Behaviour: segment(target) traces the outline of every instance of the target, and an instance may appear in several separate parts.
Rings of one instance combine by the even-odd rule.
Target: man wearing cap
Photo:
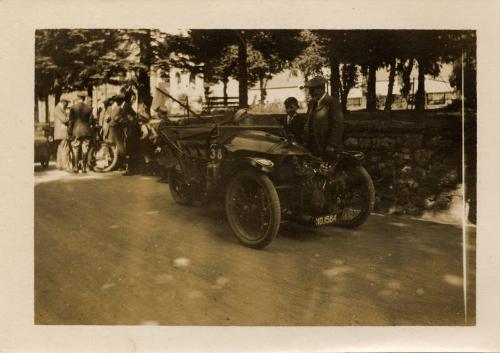
[[[326,156],[331,155],[342,150],[343,146],[343,115],[341,107],[338,100],[328,95],[325,88],[327,82],[323,77],[317,76],[307,82],[304,87],[308,89],[311,99],[308,105],[307,117],[304,129],[304,134],[305,146],[316,156]]]
[[[84,102],[86,95],[85,93],[78,93],[79,102],[72,106],[70,110],[69,119],[68,133],[72,140],[71,144],[73,152],[73,172],[78,173],[79,168],[78,166],[81,159],[82,164],[82,172],[86,174],[88,166],[89,159],[88,155],[92,133],[90,126],[92,119],[92,108]]]
[[[69,170],[69,159],[68,128],[69,117],[67,113],[66,114],[66,109],[69,103],[69,99],[61,98],[54,110],[54,139],[57,143],[56,164],[57,169],[62,170]]]

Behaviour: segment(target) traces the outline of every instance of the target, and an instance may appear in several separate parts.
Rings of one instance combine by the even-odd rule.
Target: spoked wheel
[[[169,174],[168,181],[171,195],[175,202],[181,205],[187,206],[192,205],[193,201],[192,189],[186,182],[185,178],[179,166],[169,169]]]
[[[342,212],[337,217],[336,225],[348,228],[356,228],[365,222],[370,214],[373,210],[375,199],[375,191],[372,179],[364,167],[359,166],[346,171],[347,175],[346,182],[346,189],[343,195],[342,208]]]
[[[247,246],[255,248],[262,248],[270,244],[278,233],[281,217],[280,202],[275,188],[269,177],[254,170],[246,170],[235,176],[228,187],[226,192],[225,205],[228,221],[234,233],[240,242]]]
[[[118,155],[116,145],[111,143],[101,143],[95,150],[94,148],[91,155],[89,152],[89,157],[92,156],[92,164],[94,171],[99,172],[108,172],[114,170],[117,165],[118,161]]]

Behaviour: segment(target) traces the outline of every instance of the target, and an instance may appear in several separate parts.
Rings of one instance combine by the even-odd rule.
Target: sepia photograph
[[[500,14],[500,3],[490,0],[423,0],[416,2],[393,0],[230,1],[90,0],[83,2],[48,0],[0,0],[0,114],[2,118],[0,148],[0,353],[171,352],[175,353],[456,352],[498,352],[500,319],[499,230],[498,96],[500,41],[497,19]]]
[[[34,35],[34,324],[43,325],[366,326],[474,326],[476,322],[476,119],[476,30],[292,29],[138,29],[38,28]]]

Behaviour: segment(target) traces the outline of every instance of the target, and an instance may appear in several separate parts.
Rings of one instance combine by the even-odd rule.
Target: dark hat
[[[123,103],[124,99],[125,98],[123,94],[119,94],[114,97],[114,101],[118,103],[119,104]]]
[[[293,104],[297,105],[297,106],[299,105],[298,100],[294,97],[288,97],[284,102],[285,107],[289,106]]]
[[[327,82],[326,79],[320,76],[316,76],[310,80],[309,79],[303,87],[307,88],[320,87],[324,87]]]

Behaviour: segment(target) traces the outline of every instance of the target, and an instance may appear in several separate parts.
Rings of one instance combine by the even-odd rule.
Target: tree
[[[235,31],[237,39],[238,55],[238,72],[239,94],[239,104],[240,108],[248,107],[248,83],[247,60],[247,37],[245,31],[239,30],[240,31]]]
[[[358,77],[358,67],[353,64],[344,64],[341,69],[342,73],[342,79],[341,102],[344,113],[347,111],[347,107],[348,95],[351,89],[356,85]]]
[[[261,102],[265,101],[267,81],[275,74],[279,72],[295,58],[299,54],[300,50],[298,36],[300,31],[292,30],[236,30],[238,50],[238,75],[240,99],[240,106],[248,106],[248,87],[252,82],[256,78],[260,84],[261,94]]]
[[[425,110],[426,101],[425,80],[425,75],[437,76],[441,68],[440,63],[448,54],[445,45],[445,31],[429,30],[412,30],[406,32],[406,39],[408,44],[405,49],[409,58],[416,60],[418,71],[418,87],[415,96],[415,109],[419,111]]]
[[[119,33],[121,42],[114,58],[110,58],[114,63],[114,69],[133,73],[131,83],[137,90],[139,103],[145,105],[148,111],[151,106],[152,100],[151,92],[150,75],[151,72],[160,68],[167,71],[170,66],[169,49],[165,44],[167,35],[156,29],[129,29],[125,30],[119,30]]]
[[[327,60],[324,54],[325,50],[318,36],[309,30],[300,31],[299,40],[304,48],[300,54],[294,59],[291,66],[293,75],[298,71],[301,72],[306,83],[312,76],[321,75],[323,67],[327,66]]]
[[[450,46],[450,51],[454,52],[453,69],[450,79],[450,85],[458,90],[463,93],[465,99],[464,104],[466,108],[476,110],[477,106],[477,80],[476,37],[476,33],[473,31],[465,31],[463,32],[454,33]],[[462,57],[463,59],[463,64],[464,90],[462,91]]]
[[[268,80],[287,67],[291,67],[294,59],[299,55],[302,50],[302,42],[300,39],[300,31],[294,30],[267,30],[263,31],[252,31],[250,38],[250,45],[248,46],[249,60],[248,59],[250,82],[258,81],[261,95],[261,104],[263,104],[267,93],[266,89]]]
[[[189,31],[187,36],[183,35],[179,35],[167,37],[166,41],[166,45],[173,54],[171,59],[176,66],[195,75],[202,73],[205,85],[205,99],[208,99],[210,92],[210,85],[214,84],[220,81],[224,82],[224,93],[227,103],[227,82],[237,66],[237,53],[234,57],[228,47],[233,40],[228,35],[228,31],[214,30],[202,30],[194,29]]]
[[[248,107],[248,87],[258,82],[261,89],[261,102],[265,101],[267,81],[275,74],[283,69],[299,52],[293,41],[299,32],[291,30],[235,30],[190,30],[187,36],[176,36],[170,39],[169,47],[177,54],[176,63],[191,72],[202,73],[207,84],[205,88],[205,94],[208,95],[210,84],[222,81],[224,85],[224,95],[227,99],[226,87],[230,76],[239,81],[239,102],[241,107]]]
[[[223,101],[226,106],[228,101],[227,86],[230,77],[236,77],[236,72],[238,65],[238,56],[237,49],[235,46],[231,46],[224,49],[218,61],[215,65],[213,71],[214,73],[213,78],[215,82],[221,81],[223,84]]]
[[[102,58],[115,49],[118,44],[117,30],[85,29],[58,29],[56,30],[37,30],[35,34],[35,89],[37,97],[44,97],[54,93],[57,102],[62,92],[77,89],[86,90],[91,94],[93,85],[97,84],[110,78],[109,64]]]

